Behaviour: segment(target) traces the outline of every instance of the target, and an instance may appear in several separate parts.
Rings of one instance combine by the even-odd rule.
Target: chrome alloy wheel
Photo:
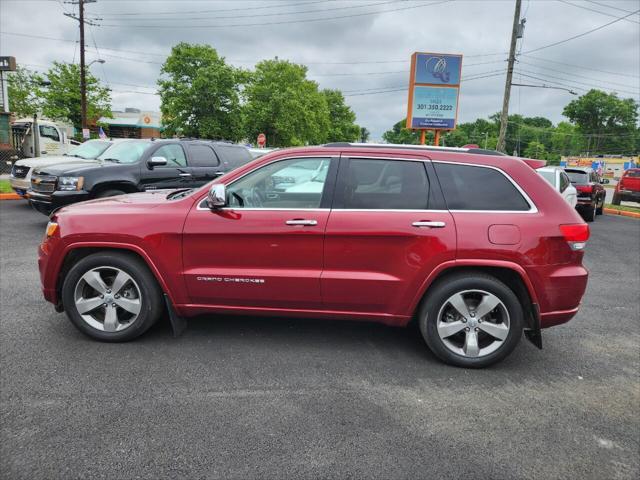
[[[466,357],[475,358],[482,357],[494,352],[502,346],[508,335],[510,328],[510,321],[508,312],[503,302],[494,294],[481,290],[465,290],[452,295],[439,310],[437,320],[437,330],[441,340],[448,349],[456,354]]]
[[[103,266],[91,269],[81,276],[74,289],[74,299],[76,308],[82,319],[89,325],[98,330],[106,332],[118,332],[124,330],[132,325],[140,314],[142,297],[140,288],[129,274],[116,267]]]

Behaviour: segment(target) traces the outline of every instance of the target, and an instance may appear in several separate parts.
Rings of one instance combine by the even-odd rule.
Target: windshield
[[[76,147],[68,152],[67,155],[76,157],[84,159],[95,159],[105,151],[108,147],[112,145],[112,142],[99,140],[90,140]]]
[[[640,178],[640,170],[628,170],[624,173],[624,177],[636,178]]]
[[[116,161],[119,163],[128,164],[135,163],[139,160],[143,153],[149,145],[149,141],[142,141],[133,140],[129,141],[126,141],[115,143],[97,158],[100,160],[105,160]]]
[[[566,170],[567,175],[568,175],[571,182],[575,184],[575,183],[580,184],[589,183],[589,177],[587,173],[582,171],[578,171]]]
[[[555,179],[556,175],[555,171],[543,170],[538,170],[538,173],[553,186],[555,187]]]

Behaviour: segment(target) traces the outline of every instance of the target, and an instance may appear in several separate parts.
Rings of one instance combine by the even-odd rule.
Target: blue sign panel
[[[455,124],[457,109],[458,89],[449,87],[439,87],[421,86],[415,85],[413,93],[412,115],[411,122],[411,128],[420,129],[451,129],[455,128]]]
[[[462,56],[458,55],[451,55],[424,53],[418,53],[416,56],[415,75],[414,82],[417,84],[424,84],[447,85],[455,86],[460,84],[460,80]]]

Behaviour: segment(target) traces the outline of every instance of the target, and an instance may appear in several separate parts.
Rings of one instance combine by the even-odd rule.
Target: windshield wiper
[[[106,158],[102,160],[107,161],[111,161],[117,163],[121,163],[119,159],[113,158]]]
[[[170,199],[175,198],[179,196],[183,196],[187,194],[189,192],[193,190],[193,188],[181,188],[173,191],[168,194],[167,193],[166,199]]]

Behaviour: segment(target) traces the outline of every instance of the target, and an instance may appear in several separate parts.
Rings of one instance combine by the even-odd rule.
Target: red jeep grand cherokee
[[[84,333],[103,341],[126,341],[141,335],[167,310],[174,327],[184,325],[184,317],[210,313],[229,313],[376,321],[403,327],[416,318],[428,347],[443,361],[465,367],[483,367],[502,359],[512,351],[524,332],[536,345],[541,346],[540,329],[566,322],[577,313],[589,276],[582,264],[583,250],[590,232],[579,216],[535,170],[542,162],[510,157],[486,150],[378,145],[334,144],[273,152],[250,163],[197,190],[140,193],[91,201],[69,206],[53,214],[38,255],[44,295]]]

